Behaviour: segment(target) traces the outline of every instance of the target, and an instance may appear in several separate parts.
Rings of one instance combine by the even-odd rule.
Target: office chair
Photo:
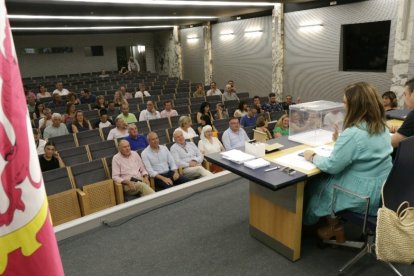
[[[404,201],[408,201],[412,207],[414,204],[414,181],[410,172],[414,167],[414,160],[411,153],[414,152],[414,136],[401,141],[397,149],[396,157],[390,173],[384,184],[383,191],[384,202],[387,208],[397,211],[399,205]],[[362,249],[356,256],[347,262],[344,266],[339,269],[339,274],[342,275],[349,268],[367,254],[375,254],[375,232],[377,224],[377,216],[368,216],[369,208],[370,198],[361,196],[338,186],[334,186],[333,202],[332,207],[334,211],[335,196],[338,191],[344,192],[362,199],[366,201],[366,209],[365,214],[361,214],[346,210],[338,213],[339,216],[355,224],[362,225],[362,234],[364,238],[364,242],[347,241],[344,243],[338,243],[334,240],[324,241],[325,243]],[[390,262],[385,263],[398,275],[402,275]]]

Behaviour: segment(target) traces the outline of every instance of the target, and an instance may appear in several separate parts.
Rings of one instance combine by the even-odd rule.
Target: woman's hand
[[[316,153],[314,151],[310,150],[306,150],[305,152],[304,150],[304,156],[305,160],[310,161],[312,161],[313,157]]]

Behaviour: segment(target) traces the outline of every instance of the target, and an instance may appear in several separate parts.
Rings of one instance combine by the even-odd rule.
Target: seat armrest
[[[115,196],[117,205],[125,202],[124,198],[123,189],[123,184],[119,182],[114,181],[113,184],[114,182]]]

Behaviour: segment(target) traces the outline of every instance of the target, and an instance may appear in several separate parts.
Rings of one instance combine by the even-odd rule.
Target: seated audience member
[[[264,111],[262,108],[262,106],[261,101],[259,96],[254,96],[253,99],[253,104],[254,108],[256,108],[258,114],[261,113],[265,112]]]
[[[243,116],[240,121],[240,125],[243,127],[245,127],[256,126],[257,116],[257,111],[256,109],[251,107],[247,107],[246,111],[247,109],[246,115]]]
[[[391,125],[391,132],[396,132],[392,136],[391,141],[392,139],[392,145],[394,148],[398,147],[400,141],[406,138],[414,135],[414,82],[414,78],[409,80],[405,83],[404,90],[404,100],[407,107],[412,110],[408,114],[400,128],[397,128]]]
[[[216,132],[217,135],[217,131],[212,124],[210,116],[206,115],[202,115],[200,119],[200,123],[197,129],[198,130],[198,134],[200,134],[201,136],[202,129],[204,126],[209,125],[213,128],[214,132]]]
[[[196,115],[198,125],[199,124],[201,123],[200,119],[202,115],[206,115],[209,116],[211,121],[213,120],[213,118],[212,114],[210,110],[210,104],[207,102],[203,102],[201,105],[199,110]]]
[[[120,140],[118,144],[118,153],[113,157],[112,162],[112,176],[113,180],[117,182],[122,183],[124,192],[130,195],[134,195],[145,196],[154,193],[154,191],[150,186],[150,182],[148,173],[141,158],[136,151],[132,151],[128,141],[124,140]]]
[[[108,116],[109,117],[113,119],[117,117],[120,113],[120,111],[118,107],[116,107],[114,102],[113,101],[109,101],[108,104],[107,111],[106,109]]]
[[[62,100],[62,98],[60,94],[56,93],[55,92],[52,96],[52,100],[53,101],[49,102],[48,107],[49,108],[53,109],[59,107],[64,107],[66,106],[66,102]]]
[[[294,102],[293,101],[293,97],[291,95],[287,95],[286,97],[286,101],[282,103],[283,110],[287,111],[288,113],[289,111],[289,106],[291,105],[295,105],[296,103]],[[297,98],[297,103],[301,103],[300,102],[300,97]]]
[[[38,92],[36,96],[39,101],[42,98],[46,98],[51,97],[51,94],[49,93],[44,85],[39,85],[38,88]]]
[[[273,131],[274,137],[275,138],[279,138],[282,136],[288,136],[289,134],[289,117],[287,114],[283,114],[278,120]]]
[[[381,195],[381,188],[389,173],[392,166],[390,155],[392,151],[389,132],[386,125],[384,108],[375,88],[367,83],[361,82],[348,86],[345,90],[344,101],[346,113],[342,132],[340,136],[335,131],[333,137],[336,141],[333,151],[329,157],[320,156],[309,150],[304,152],[305,159],[313,163],[322,171],[330,175],[322,175],[318,178],[311,179],[305,194],[307,205],[304,210],[303,224],[312,224],[317,223],[320,217],[326,216],[329,225],[318,229],[318,236],[324,240],[335,238],[339,242],[345,242],[344,229],[337,217],[332,217],[333,186],[336,185],[362,196],[370,197],[369,208],[369,215],[376,215],[379,206]],[[338,192],[335,205],[335,212],[347,210],[364,214],[367,201]]]
[[[135,94],[135,98],[141,98],[151,96],[149,92],[145,89],[145,85],[142,83],[140,83]]]
[[[121,94],[125,100],[132,99],[133,97],[132,98],[132,93],[128,92],[126,86],[122,85],[121,85],[119,89],[119,90]]]
[[[231,100],[235,100],[239,101],[239,98],[236,93],[233,89],[231,85],[229,84],[228,83],[225,87],[225,90],[222,96],[222,100],[225,101]]]
[[[81,90],[84,92],[82,94],[81,92],[80,102],[83,104],[94,104],[96,101],[96,97],[89,91],[90,90],[85,88]]]
[[[52,125],[52,113],[51,109],[47,108],[45,108],[44,111],[44,117],[39,120],[39,129],[45,129],[47,127]]]
[[[183,135],[185,139],[191,139],[197,136],[198,136],[194,130],[191,126],[191,121],[190,117],[186,116],[181,116],[178,122],[180,127],[176,128],[174,132],[178,130],[182,131]]]
[[[58,113],[53,113],[52,116],[52,125],[49,126],[45,128],[43,135],[44,138],[47,139],[54,137],[65,135],[70,133],[69,132],[65,124],[63,123],[62,122],[62,116]]]
[[[29,95],[27,98],[27,106],[30,118],[33,118],[33,114],[35,114],[37,104],[36,100],[36,96],[34,95]]]
[[[57,94],[61,96],[65,96],[69,94],[69,91],[67,89],[63,88],[63,83],[61,82],[57,82],[56,84],[56,88],[53,92],[52,94]]]
[[[140,70],[140,66],[137,60],[132,56],[131,55],[128,61],[128,70],[131,74],[135,74],[136,75]]]
[[[396,109],[398,108],[398,103],[396,95],[393,91],[388,91],[382,94],[383,106],[385,110],[386,111]]]
[[[83,111],[79,110],[77,111],[76,111],[74,120],[73,121],[71,126],[72,128],[72,132],[75,133],[91,130],[92,128],[88,120],[85,119]]]
[[[196,90],[193,94],[193,96],[194,98],[199,97],[205,97],[205,93],[203,85],[199,83],[199,84],[196,85]]]
[[[76,94],[75,94],[72,92],[70,92],[67,96],[66,100],[67,104],[71,103],[76,105],[80,103],[79,99],[77,98]]]
[[[110,130],[110,131],[108,134],[107,140],[116,140],[116,139],[128,136],[127,124],[126,124],[122,118],[117,118],[116,117],[115,122],[116,127]]]
[[[292,111],[291,115],[290,116],[289,127],[295,132],[304,130],[305,126],[305,122],[300,113],[296,111]]]
[[[343,113],[338,110],[333,110],[335,111],[328,112],[323,119],[323,125],[328,127],[333,130],[336,128],[337,128],[341,129],[343,123],[344,117]]]
[[[229,120],[229,128],[223,133],[222,140],[224,146],[226,150],[229,150],[244,146],[245,142],[249,140],[249,138],[244,130],[240,126],[239,120],[234,117]]]
[[[148,146],[148,142],[146,137],[145,136],[138,133],[138,130],[136,125],[134,124],[129,124],[128,127],[128,131],[129,135],[124,139],[128,141],[130,146],[132,150],[136,151],[137,150],[146,148]]]
[[[26,99],[30,94],[30,96],[34,96],[36,99],[36,96],[34,92],[30,89],[26,86],[28,85],[23,85],[25,95]]]
[[[33,115],[33,119],[37,119],[41,120],[40,119],[45,117],[44,111],[45,107],[45,105],[43,103],[37,102],[35,113]]]
[[[92,106],[90,107],[95,110],[99,110],[106,109],[107,107],[105,103],[105,97],[102,95],[100,95],[96,97],[96,103]]]
[[[38,129],[33,129],[33,133],[36,147],[37,153],[38,155],[43,154],[44,154],[44,148],[46,144],[46,141],[42,139],[40,139],[40,133]]]
[[[160,145],[158,135],[154,132],[150,132],[147,137],[148,138],[149,146],[143,151],[141,155],[146,168],[150,176],[154,178],[155,185],[156,191],[165,189],[177,185],[190,181],[188,178],[179,174],[177,165],[176,165],[173,157],[166,146]]]
[[[275,93],[269,93],[269,102],[267,103],[262,104],[262,109],[266,112],[282,111],[283,111],[283,108],[281,104],[277,102]]]
[[[216,108],[216,112],[214,116],[214,119],[217,120],[224,119],[228,119],[229,117],[229,115],[223,103],[217,103]]]
[[[202,177],[209,176],[213,174],[201,166],[203,161],[204,156],[193,142],[187,142],[184,137],[182,131],[176,130],[173,135],[175,142],[172,146],[170,150],[175,162],[178,167],[183,168],[183,173],[187,178],[192,179],[196,179]]]
[[[62,167],[64,167],[64,165],[56,149],[55,144],[51,141],[49,141],[45,144],[44,149],[44,154],[40,155],[39,158],[40,168],[41,166],[41,171],[43,172],[55,169]]]
[[[202,128],[202,131],[200,137],[201,138],[198,144],[198,147],[201,153],[204,155],[208,154],[221,152],[225,150],[224,147],[217,137],[213,137],[213,130],[211,126],[207,125]],[[219,172],[223,170],[222,168],[214,164],[210,163],[210,168],[209,168],[211,172],[215,173]]]
[[[236,93],[236,89],[234,83],[234,81],[232,80],[228,80],[228,84],[230,85],[233,92]]]
[[[100,117],[100,121],[96,123],[95,127],[98,128],[102,128],[109,127],[113,125],[113,121],[110,119],[109,118],[106,110],[104,109],[103,109],[99,111]]]
[[[65,124],[71,124],[73,121],[75,117],[76,113],[76,105],[72,103],[68,103],[66,108],[66,112],[63,116],[63,119],[62,119]]]
[[[260,114],[257,118],[256,123],[256,127],[255,129],[261,132],[266,134],[268,140],[273,138],[273,136],[268,129],[268,121],[266,117],[264,116],[260,116]],[[252,109],[256,111],[256,109],[252,108]]]
[[[207,92],[206,95],[209,96],[219,96],[217,95],[221,96],[222,94],[222,92],[217,88],[216,84],[217,83],[213,81],[213,82],[210,83],[210,88]]]
[[[127,124],[136,123],[137,121],[136,116],[132,113],[129,112],[129,104],[123,104],[121,107],[121,114],[118,115],[117,118],[122,118]]]
[[[178,116],[178,112],[174,109],[172,107],[172,102],[169,100],[168,100],[164,102],[164,110],[162,110],[160,114],[161,118],[168,117]]]
[[[153,101],[152,100],[148,100],[146,106],[147,104],[147,108],[144,110],[143,110],[140,112],[139,121],[146,121],[150,120],[157,119],[161,118],[160,112],[155,109],[155,106]]]
[[[248,111],[248,107],[247,103],[246,103],[242,100],[239,102],[238,109],[236,109],[233,115],[233,116],[237,118],[241,118],[246,115]]]
[[[120,92],[119,90],[115,92],[114,96],[114,100],[113,100],[115,108],[116,107],[120,107],[122,104],[127,103],[128,103],[121,92],[121,90]]]

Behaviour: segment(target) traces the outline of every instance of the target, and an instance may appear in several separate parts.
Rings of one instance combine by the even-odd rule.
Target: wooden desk
[[[295,175],[290,175],[280,170],[274,170],[269,172],[265,172],[266,167],[253,170],[222,158],[220,153],[204,156],[208,161],[216,164],[234,173],[250,180],[249,193],[249,229],[252,236],[294,262],[300,258],[303,203],[305,181],[309,175],[302,172],[297,171]],[[280,144],[287,145],[285,149],[268,155],[265,159],[272,159],[283,154],[287,154],[306,146],[302,146],[294,142],[288,141],[285,136],[277,140]],[[277,166],[274,163],[270,166]]]

